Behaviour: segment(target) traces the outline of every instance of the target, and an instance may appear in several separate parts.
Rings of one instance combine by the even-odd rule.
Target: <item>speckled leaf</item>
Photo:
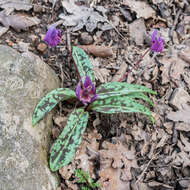
[[[86,55],[85,51],[78,47],[74,46],[73,45],[72,51],[72,55],[76,65],[81,78],[85,77],[87,74],[91,79],[93,83],[95,80],[94,74],[93,67],[89,59],[87,53]]]
[[[59,88],[50,92],[43,97],[40,101],[35,108],[34,113],[33,111],[32,122],[33,126],[35,126],[39,120],[40,120],[49,112],[61,101],[67,100],[68,99],[75,98],[76,96],[74,91],[67,88]]]
[[[116,96],[114,97],[110,97],[105,99],[99,100],[99,99],[95,101],[90,105],[90,109],[98,112],[110,114],[119,113],[130,113],[135,112],[142,113],[149,116],[151,119],[153,123],[154,121],[154,120],[150,111],[148,108],[134,100],[133,98],[129,98],[128,96]]]
[[[53,147],[50,157],[50,168],[52,171],[56,171],[60,168],[67,165],[73,158],[75,154],[77,148],[80,144],[82,140],[82,136],[86,128],[88,120],[88,112],[85,112],[84,109],[78,109],[74,111],[73,111],[69,117],[68,121],[61,134],[56,141],[54,146]]]
[[[96,90],[97,95],[98,93],[98,98],[100,99],[104,99],[108,97],[114,96],[129,95],[127,94],[137,93],[141,93],[139,92],[145,93],[145,92],[153,94],[157,94],[156,92],[146,87],[141,85],[131,84],[123,82],[110,82],[100,85]]]
[[[133,94],[128,94],[127,97],[130,98],[137,99],[141,99],[148,102],[150,105],[154,106],[153,102],[151,101],[149,97],[142,93],[131,93]]]

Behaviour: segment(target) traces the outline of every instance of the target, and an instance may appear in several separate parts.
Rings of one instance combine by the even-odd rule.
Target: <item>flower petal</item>
[[[96,94],[91,98],[90,103],[94,102],[98,97],[98,94]]]
[[[158,30],[155,29],[152,35],[152,41],[155,41],[156,39],[156,35],[157,37]]]
[[[84,82],[84,88],[86,88],[92,85],[92,83],[90,77],[87,75]]]
[[[61,31],[55,28],[55,25],[52,25],[48,30],[44,39],[48,44],[50,47],[55,46],[57,46],[59,44],[61,37]]]
[[[81,88],[81,79],[77,85],[76,91],[76,95],[77,97],[80,101]]]

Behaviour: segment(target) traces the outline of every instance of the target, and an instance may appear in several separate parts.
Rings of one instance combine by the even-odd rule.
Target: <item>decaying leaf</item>
[[[28,11],[33,7],[31,3],[30,4],[30,0],[1,0],[0,3],[0,7],[6,9],[14,8],[14,9],[18,11],[21,10]]]
[[[62,5],[66,10],[68,14],[65,14],[63,13],[58,16],[62,19],[63,19],[63,25],[68,26],[74,26],[73,31],[77,31],[81,29],[85,26],[87,31],[90,32],[92,32],[97,26],[97,25],[99,22],[107,24],[107,19],[98,12],[93,8],[89,8],[84,6],[77,6],[74,1],[75,0],[71,0],[67,1],[62,1]],[[104,9],[103,11],[105,11]]]
[[[185,109],[174,112],[169,112],[167,116],[168,119],[175,121],[182,121],[182,122],[190,124],[190,107],[188,106],[186,106]]]
[[[82,48],[86,53],[91,54],[97,57],[102,57],[104,58],[113,56],[113,52],[111,47],[100,46],[94,45],[79,45],[78,47]]]
[[[2,23],[5,27],[9,27],[10,26],[16,30],[17,31],[23,30],[27,30],[30,27],[34,25],[36,25],[40,23],[40,20],[36,17],[31,17],[25,14],[21,14],[9,15],[8,16],[3,12],[1,12],[0,17],[0,23]]]
[[[100,178],[99,183],[100,183],[103,190],[128,190],[130,185],[129,181],[132,180],[131,169],[131,168],[135,168],[137,167],[137,163],[135,157],[135,151],[132,147],[130,151],[127,146],[128,145],[124,145],[119,141],[115,144],[113,144],[108,142],[104,142],[102,146],[103,146],[103,149],[99,151],[100,155],[100,174],[99,172]]]
[[[142,1],[130,0],[125,0],[124,3],[125,5],[129,6],[129,8],[133,11],[137,13],[137,18],[141,18],[141,17],[145,19],[149,19],[147,18],[153,17],[157,14],[156,13],[150,6],[146,1]]]

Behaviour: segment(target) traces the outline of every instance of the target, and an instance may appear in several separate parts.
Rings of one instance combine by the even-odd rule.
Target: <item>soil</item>
[[[97,85],[110,81],[118,81],[124,73],[129,72],[123,81],[130,83],[142,84],[156,91],[158,95],[149,95],[154,104],[154,108],[149,106],[155,119],[155,125],[146,116],[139,114],[124,114],[110,115],[91,113],[91,118],[81,144],[72,163],[59,170],[61,181],[59,190],[64,189],[77,190],[82,188],[77,182],[74,172],[77,167],[88,171],[91,177],[101,185],[101,190],[190,190],[190,91],[190,1],[182,1],[178,0],[166,1],[153,0],[143,1],[124,0],[120,1],[108,0],[103,1],[99,0],[86,0],[76,1],[77,6],[85,6],[95,8],[99,6],[107,10],[105,14],[109,25],[108,29],[103,30],[97,26],[92,32],[88,32],[85,26],[73,32],[73,28],[60,23],[56,26],[62,31],[62,42],[55,48],[49,48],[43,40],[48,26],[61,20],[58,16],[66,11],[61,4],[66,1],[54,0],[55,6],[47,0],[32,0],[33,9],[27,10],[13,10],[11,14],[25,14],[29,16],[35,16],[40,20],[40,24],[29,27],[29,29],[17,31],[11,27],[0,38],[0,43],[10,46],[21,52],[29,50],[36,54],[56,72],[60,79],[62,87],[67,87],[74,90],[79,79],[68,49],[68,45],[86,45],[92,44],[113,49],[113,55],[105,58],[89,55],[91,61],[94,66]],[[64,103],[57,107],[52,134],[52,138],[57,138],[63,128],[69,113],[73,110],[73,105]],[[139,65],[134,68],[135,64],[140,56],[150,47],[151,36],[155,28],[158,30],[165,42],[164,51],[158,54],[151,52],[145,56]]]

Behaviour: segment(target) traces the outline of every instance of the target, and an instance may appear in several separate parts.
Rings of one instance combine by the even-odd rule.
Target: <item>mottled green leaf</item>
[[[97,89],[96,92],[98,95],[98,99],[104,99],[108,97],[114,96],[129,95],[127,94],[138,93],[143,93],[148,92],[146,93],[156,94],[156,92],[146,87],[141,85],[131,84],[124,82],[111,82],[100,85]]]
[[[71,98],[75,98],[76,96],[74,91],[67,88],[58,88],[54,90],[45,95],[40,101],[35,108],[34,113],[33,111],[32,122],[33,126],[35,126],[39,120],[40,120],[49,112],[61,101],[66,100]]]
[[[61,134],[56,141],[54,146],[53,147],[50,157],[50,168],[53,172],[64,166],[68,164],[73,158],[75,154],[77,148],[80,144],[82,140],[82,136],[86,128],[88,120],[88,112],[85,112],[84,109],[78,109],[74,111],[73,111],[69,117],[68,121]]]
[[[149,97],[142,93],[134,93],[126,95],[128,98],[139,99],[141,99],[148,102],[150,105],[154,106],[153,102],[151,101]]]
[[[78,47],[74,46],[73,45],[72,51],[72,55],[76,65],[81,78],[86,77],[84,76],[88,75],[92,81],[93,82],[95,81],[93,67],[89,59],[87,53],[86,55],[85,51]]]
[[[98,99],[95,101],[90,105],[90,109],[98,112],[110,114],[119,113],[131,113],[133,112],[142,113],[149,116],[154,123],[154,121],[152,115],[149,109],[143,105],[139,103],[132,98],[130,98],[127,96],[114,96],[116,97],[111,97],[104,99]]]

